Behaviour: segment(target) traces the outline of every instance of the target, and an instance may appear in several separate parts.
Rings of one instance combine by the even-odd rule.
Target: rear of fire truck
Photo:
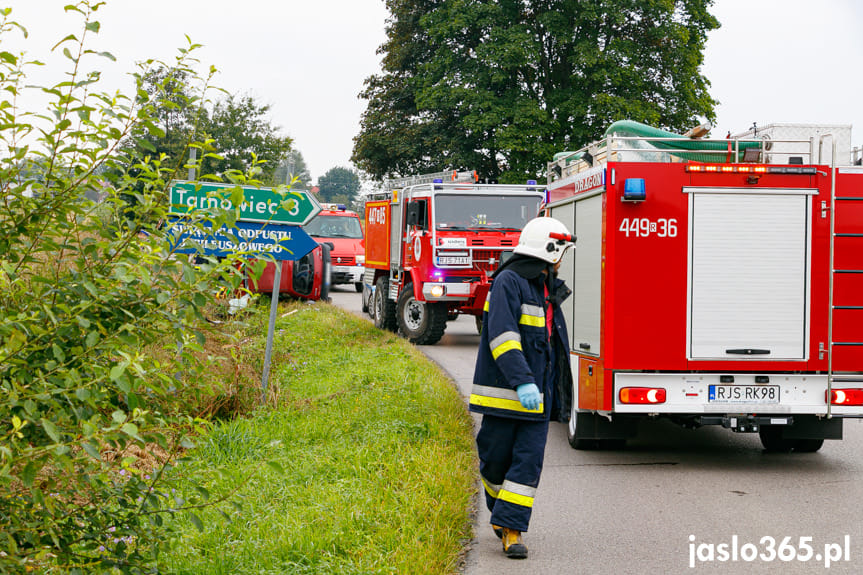
[[[489,286],[491,274],[496,270],[505,254],[514,248],[525,223],[536,216],[545,197],[544,189],[531,182],[523,186],[478,182],[475,172],[444,172],[386,182],[386,191],[368,198],[365,209],[366,243],[363,307],[372,315],[378,327],[399,332],[416,344],[433,344],[443,336],[447,321],[464,314],[480,317]]]
[[[764,138],[710,140],[682,137],[628,121],[611,126],[605,139],[576,152],[559,154],[549,166],[549,212],[572,228],[579,240],[577,249],[565,259],[560,273],[575,290],[567,304],[574,383],[568,435],[573,447],[622,446],[644,418],[667,418],[686,427],[719,425],[737,432],[758,432],[766,450],[816,452],[826,439],[842,439],[843,419],[863,417],[863,174],[860,167],[823,164],[824,149],[841,165],[832,134],[781,142]]]

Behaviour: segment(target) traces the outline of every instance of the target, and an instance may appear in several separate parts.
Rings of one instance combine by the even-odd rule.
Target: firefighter
[[[528,529],[536,489],[539,482],[550,418],[568,418],[572,379],[569,362],[567,329],[560,304],[571,292],[557,276],[561,258],[574,241],[564,224],[552,218],[539,217],[527,222],[512,256],[494,273],[490,292],[485,304],[481,337],[470,400],[470,411],[483,414],[477,441],[481,479],[494,533],[501,538],[504,552],[509,558],[526,558],[528,551],[521,534]]]

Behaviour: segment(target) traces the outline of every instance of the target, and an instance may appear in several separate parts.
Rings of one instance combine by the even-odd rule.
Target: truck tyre
[[[766,425],[762,425],[759,429],[759,436],[765,450],[771,452],[782,452],[786,453],[791,451],[795,446],[798,440],[789,439],[783,438],[783,430],[784,426]]]
[[[381,276],[377,281],[372,303],[374,311],[374,323],[377,328],[395,332],[398,326],[396,320],[395,303],[388,298],[389,287],[389,283],[386,277]]]
[[[574,449],[581,450],[586,450],[597,449],[599,446],[599,441],[593,438],[587,439],[580,435],[578,427],[579,419],[592,416],[594,414],[586,413],[580,413],[578,406],[578,383],[576,378],[573,378],[572,391],[572,399],[570,419],[567,425],[567,436],[569,443]]]
[[[328,243],[321,244],[322,252],[322,260],[323,268],[322,273],[321,300],[328,302],[330,301],[330,292],[332,276],[331,254],[332,244]]]
[[[403,288],[399,296],[397,304],[397,315],[399,328],[406,338],[412,343],[422,345],[428,345],[433,344],[440,340],[445,330],[448,312],[447,304],[439,302],[425,302],[419,301],[414,297],[413,284],[408,282]]]
[[[369,299],[370,301],[370,294],[368,294],[366,289],[364,288],[363,292],[361,297],[362,301],[361,309],[363,313],[368,313],[371,318],[372,314]]]
[[[813,453],[818,451],[823,445],[825,439],[796,439],[794,449],[796,452],[807,453]]]

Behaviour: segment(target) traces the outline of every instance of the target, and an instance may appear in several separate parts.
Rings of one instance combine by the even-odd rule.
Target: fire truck
[[[466,313],[480,319],[489,286],[489,276],[497,269],[503,255],[515,248],[523,225],[537,215],[545,196],[544,189],[531,180],[524,186],[479,182],[475,172],[454,171],[385,181],[385,192],[369,195],[365,204],[365,265],[363,297],[363,309],[372,316],[377,327],[399,332],[415,344],[434,344],[443,336],[447,320]]]
[[[667,418],[685,427],[719,425],[737,432],[758,432],[765,450],[815,452],[826,439],[842,439],[843,419],[863,417],[863,174],[857,149],[850,153],[850,133],[816,130],[806,126],[782,125],[782,129],[713,140],[667,132],[625,120],[611,125],[604,138],[574,152],[559,152],[548,166],[548,214],[566,224],[578,238],[577,249],[566,255],[560,273],[575,293],[564,304],[570,329],[573,396],[567,434],[573,448],[620,447],[637,432],[638,423],[647,418]]]
[[[322,205],[322,210],[302,228],[320,244],[328,243],[332,247],[330,255],[332,265],[331,272],[331,284],[353,284],[357,292],[362,292],[362,283],[364,248],[363,230],[358,214],[347,209],[343,204],[328,203]]]

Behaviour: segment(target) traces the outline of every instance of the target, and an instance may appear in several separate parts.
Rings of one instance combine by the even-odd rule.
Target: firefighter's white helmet
[[[567,248],[574,246],[575,237],[571,235],[564,224],[558,220],[548,217],[538,217],[528,221],[521,233],[518,245],[514,248],[514,253],[530,256],[555,264],[562,258]]]

